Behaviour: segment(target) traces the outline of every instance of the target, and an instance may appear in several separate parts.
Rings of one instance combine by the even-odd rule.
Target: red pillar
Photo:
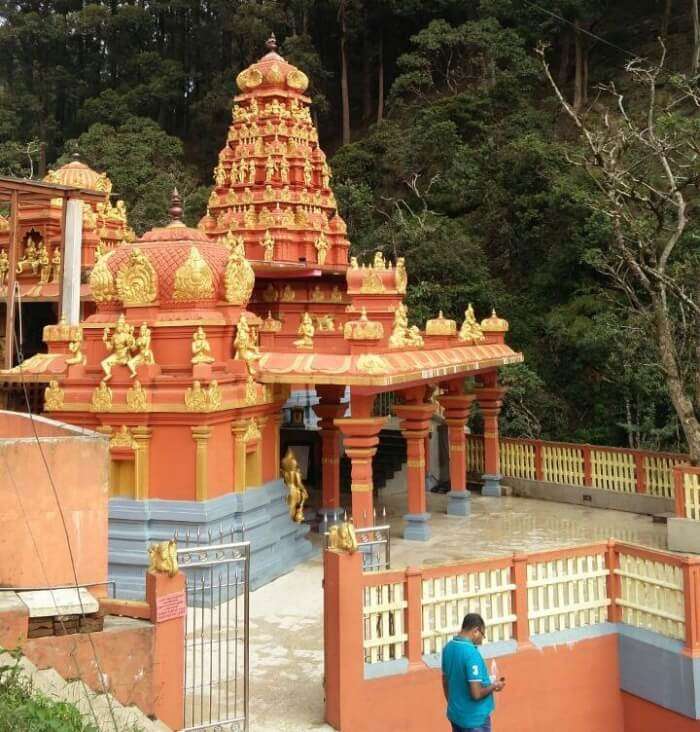
[[[379,434],[386,420],[386,417],[349,417],[335,419],[334,423],[343,435],[345,451],[351,462],[351,478],[352,516],[356,527],[360,528],[371,525],[373,521],[373,486],[372,459],[376,452],[379,440]]]
[[[484,418],[484,486],[482,490],[482,495],[491,496],[501,496],[501,483],[499,445],[499,435],[498,420],[504,396],[506,392],[505,388],[496,386],[496,374],[494,373],[484,380],[488,385],[477,388],[474,393]]]
[[[430,420],[434,412],[435,405],[431,403],[421,403],[398,405],[394,407],[394,412],[401,421],[401,431],[406,441],[407,453],[407,474],[408,512],[405,517],[407,524],[404,530],[404,539],[426,540],[431,536],[427,521],[431,516],[427,513],[426,498],[425,471],[425,439],[429,432],[430,426]]]
[[[321,443],[322,453],[321,461],[322,467],[322,501],[319,514],[331,520],[340,507],[340,431],[334,421],[342,416],[347,408],[346,404],[340,402],[344,389],[331,387],[317,387],[317,393],[322,401],[313,408],[320,420]]]
[[[467,472],[465,426],[470,414],[472,404],[475,398],[475,394],[449,394],[439,397],[439,402],[443,408],[448,431],[449,466],[451,490],[449,494],[447,513],[453,515],[465,516],[469,515],[469,495],[466,489],[467,484],[466,477]]]
[[[185,575],[179,571],[173,578],[166,574],[148,571],[146,575],[146,600],[150,608],[150,619],[154,626],[153,657],[153,712],[158,719],[173,729],[181,729],[184,725],[184,666],[185,654],[184,650],[185,638]],[[161,613],[166,604],[170,607],[174,605],[182,609],[178,612]]]
[[[361,702],[364,670],[363,643],[363,588],[362,555],[359,551],[353,554],[331,551],[324,551],[324,661],[325,721],[338,730],[348,728],[353,712]]]

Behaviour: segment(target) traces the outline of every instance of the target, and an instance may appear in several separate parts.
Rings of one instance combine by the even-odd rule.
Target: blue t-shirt
[[[484,687],[490,684],[490,679],[486,665],[477,647],[468,639],[458,635],[446,645],[442,652],[442,673],[447,678],[448,690],[447,718],[453,723],[461,727],[479,727],[486,722],[494,708],[493,693],[477,701],[472,698],[469,689],[469,681],[480,681]]]

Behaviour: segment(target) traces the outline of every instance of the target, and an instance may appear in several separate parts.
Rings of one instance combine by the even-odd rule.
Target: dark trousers
[[[452,732],[491,732],[491,721],[489,717],[484,723],[484,724],[478,727],[461,727],[452,722]]]

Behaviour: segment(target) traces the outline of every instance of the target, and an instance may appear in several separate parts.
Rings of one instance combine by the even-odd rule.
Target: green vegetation
[[[80,712],[71,704],[51,700],[42,694],[32,689],[27,679],[22,674],[21,667],[16,663],[0,666],[0,732],[96,732],[96,728],[83,722]]]
[[[670,49],[658,90],[663,104],[659,127],[689,154],[682,175],[688,222],[670,260],[667,313],[681,371],[674,383],[687,394],[694,420],[700,409],[700,381],[697,368],[700,319],[694,300],[699,266],[696,164],[692,156],[698,107],[689,96],[676,105],[682,73],[696,89],[700,32],[692,32],[697,0],[537,0],[535,7],[523,0],[272,0],[252,2],[69,0],[51,2],[0,2],[0,172],[37,175],[43,150],[48,164],[65,161],[76,147],[87,162],[108,173],[129,207],[131,223],[139,233],[162,220],[173,183],[184,193],[187,222],[196,223],[204,208],[216,155],[225,140],[236,73],[260,56],[270,30],[277,34],[283,55],[309,73],[321,143],[332,156],[333,184],[357,256],[376,250],[407,258],[410,280],[409,309],[418,324],[439,310],[459,320],[469,300],[484,317],[493,305],[512,324],[508,342],[525,353],[526,363],[505,374],[511,388],[502,423],[509,434],[660,449],[687,450],[687,421],[678,417],[680,400],[669,393],[669,361],[662,360],[652,300],[658,293],[630,280],[631,263],[619,260],[613,221],[591,169],[571,164],[585,152],[579,132],[556,98],[535,52],[538,41],[547,43],[552,74],[567,101],[597,129],[605,107],[614,126],[621,123],[614,104],[599,95],[598,83],[615,81],[639,130],[648,92],[624,71],[631,53],[659,62],[658,35]],[[645,212],[633,198],[626,238],[644,243],[648,267],[672,220],[662,191]],[[643,174],[636,197],[647,182],[658,189],[659,166],[644,163],[643,137],[624,151]]]

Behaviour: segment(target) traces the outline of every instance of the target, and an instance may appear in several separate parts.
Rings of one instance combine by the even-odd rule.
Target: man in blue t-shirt
[[[491,724],[490,715],[494,708],[493,692],[500,692],[505,686],[505,678],[491,680],[478,646],[482,644],[485,634],[485,622],[479,614],[471,613],[464,617],[461,632],[446,645],[442,653],[443,690],[447,701],[447,716],[452,725],[453,732],[491,732]]]

